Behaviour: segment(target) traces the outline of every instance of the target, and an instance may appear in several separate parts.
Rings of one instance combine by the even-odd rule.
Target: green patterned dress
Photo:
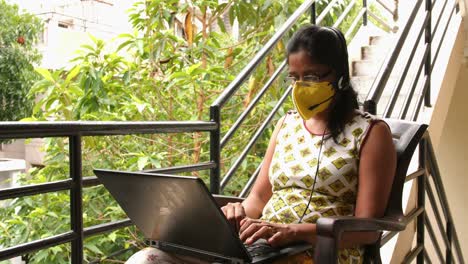
[[[319,217],[353,215],[356,201],[358,178],[358,167],[360,148],[364,141],[368,130],[375,119],[369,114],[358,111],[355,117],[345,126],[345,130],[338,138],[338,145],[330,138],[325,137],[320,158],[321,160],[314,191],[309,208],[306,208],[314,181],[322,135],[314,135],[305,127],[304,120],[295,112],[288,113],[277,136],[275,151],[269,170],[269,179],[272,186],[273,195],[262,211],[262,219],[275,223],[297,223],[306,209],[303,221],[305,223],[315,223]],[[339,255],[339,263],[362,263],[363,248],[351,248],[340,250]]]

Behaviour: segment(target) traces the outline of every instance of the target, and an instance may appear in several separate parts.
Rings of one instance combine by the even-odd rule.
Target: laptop
[[[204,183],[200,178],[160,174],[118,171],[95,169],[94,172],[101,182],[108,190],[132,221],[151,242],[151,245],[165,251],[183,255],[191,256],[208,261],[220,263],[271,263],[273,259],[287,255],[293,255],[310,249],[313,245],[302,243],[281,248],[272,248],[264,241],[259,241],[249,246],[245,246],[239,238],[238,234],[228,221]]]

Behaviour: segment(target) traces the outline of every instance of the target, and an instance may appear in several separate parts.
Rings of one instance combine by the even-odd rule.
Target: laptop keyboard
[[[266,254],[277,251],[279,249],[276,249],[271,246],[268,243],[264,242],[258,241],[250,245],[245,245],[246,248],[251,257],[254,257]]]

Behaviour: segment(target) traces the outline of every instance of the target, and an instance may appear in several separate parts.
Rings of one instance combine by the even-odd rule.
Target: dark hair
[[[293,36],[288,43],[287,48],[287,59],[293,53],[304,51],[308,54],[312,62],[326,65],[335,70],[336,74],[337,80],[333,85],[335,89],[335,94],[329,107],[328,122],[327,126],[330,131],[330,135],[336,142],[339,135],[344,129],[345,126],[355,109],[359,108],[356,91],[353,88],[350,82],[350,78],[348,60],[348,55],[345,36],[338,29],[313,25],[306,25],[299,29]]]

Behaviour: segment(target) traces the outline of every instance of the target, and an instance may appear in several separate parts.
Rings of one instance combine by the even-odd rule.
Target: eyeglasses
[[[319,82],[323,81],[324,78],[331,74],[332,70],[330,70],[324,74],[320,76],[316,75],[307,75],[302,77],[302,81],[311,82]],[[285,79],[287,82],[296,83],[294,82],[301,80],[297,78],[298,77],[288,75]]]

